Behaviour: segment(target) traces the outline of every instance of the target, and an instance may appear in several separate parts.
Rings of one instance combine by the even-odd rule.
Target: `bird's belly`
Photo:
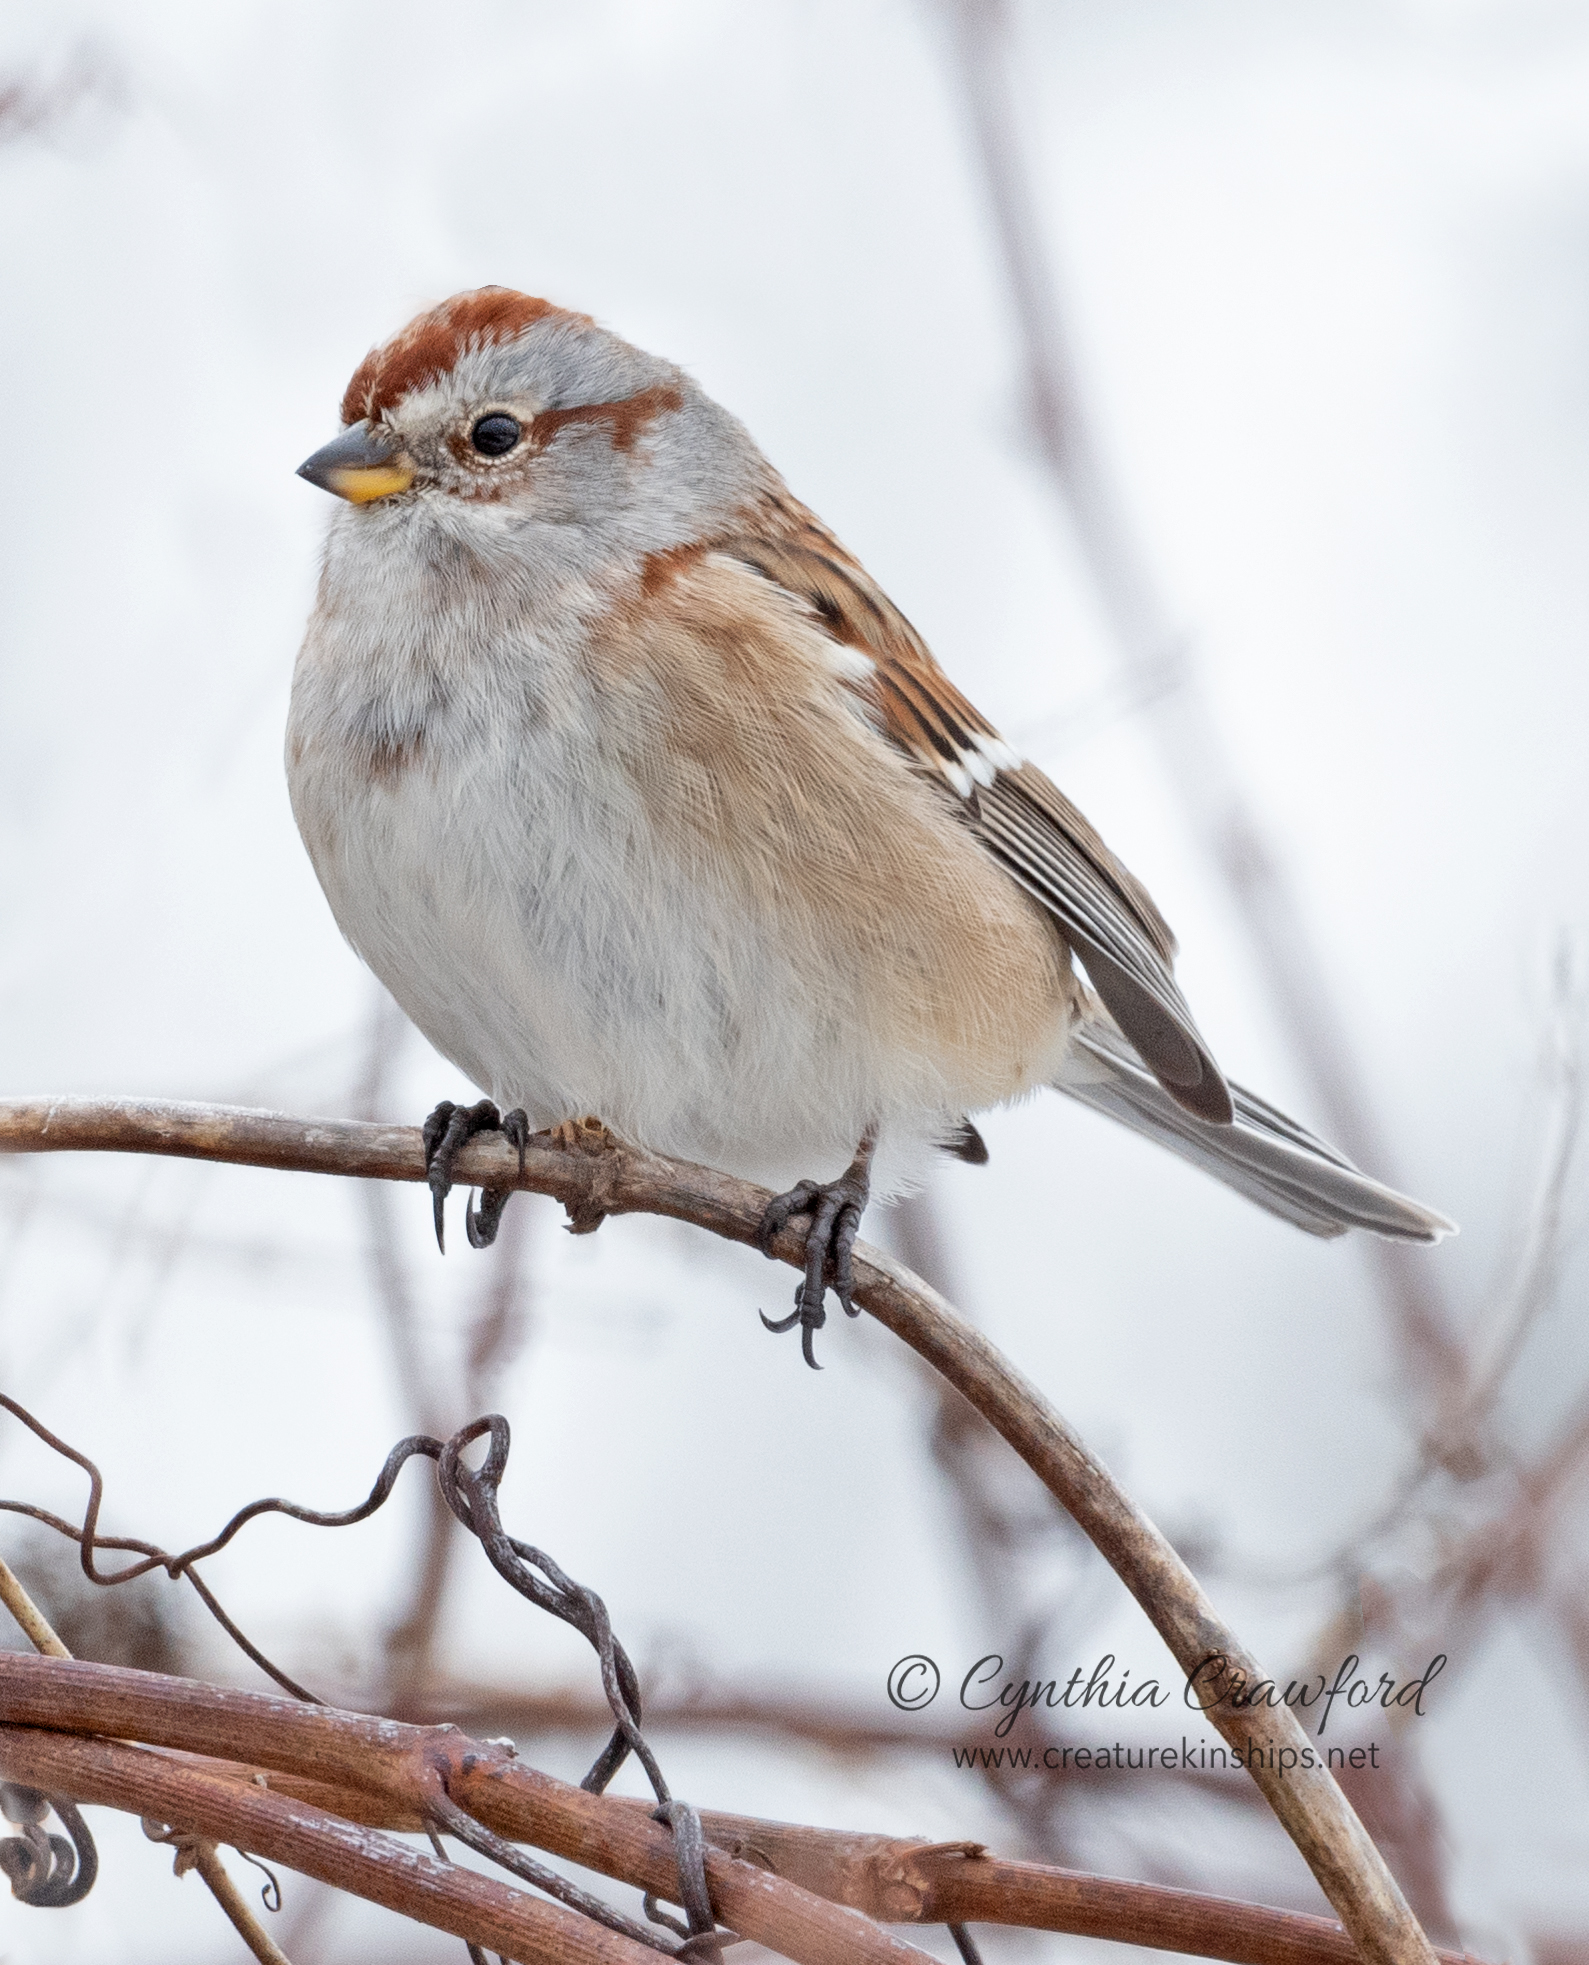
[[[1030,1031],[993,1036],[1011,1057],[1004,1079],[903,1031],[876,1001],[878,976],[818,945],[771,900],[755,908],[685,861],[659,851],[650,819],[622,779],[576,746],[522,743],[510,754],[481,754],[438,771],[423,757],[353,795],[305,758],[293,773],[294,806],[328,899],[345,934],[432,1044],[505,1107],[523,1106],[536,1128],[592,1113],[635,1144],[778,1184],[840,1172],[866,1129],[881,1124],[880,1186],[903,1179],[960,1115],[1041,1081]],[[1068,1005],[1041,1006],[1046,1046],[1058,1056]]]

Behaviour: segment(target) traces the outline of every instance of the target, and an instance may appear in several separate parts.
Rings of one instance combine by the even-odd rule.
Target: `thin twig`
[[[178,1877],[195,1868],[254,1957],[264,1965],[291,1965],[290,1961],[258,1923],[221,1860],[216,1843],[199,1836],[180,1834],[147,1816],[143,1823],[146,1836],[175,1848],[175,1870]]]
[[[0,1558],[0,1599],[39,1654],[65,1659],[72,1656],[9,1566]]]
[[[290,1961],[259,1924],[221,1860],[215,1843],[201,1840],[196,1846],[195,1866],[218,1903],[256,1959],[263,1965],[290,1965]]]
[[[871,1711],[837,1705],[814,1688],[807,1694],[690,1686],[669,1696],[646,1696],[647,1732],[771,1736],[809,1745],[848,1759],[878,1754],[922,1755],[940,1762],[987,1749],[987,1733],[967,1725],[933,1724],[927,1715],[915,1714],[889,1721]],[[434,1682],[424,1711],[402,1716],[419,1724],[447,1718],[489,1737],[591,1733],[610,1724],[610,1710],[604,1700],[569,1689],[540,1692],[517,1686],[457,1677]],[[1023,1749],[1030,1751],[1032,1780],[1057,1786],[1078,1785],[1092,1802],[1126,1787],[1129,1776],[1121,1769],[1095,1767],[1082,1771],[1070,1765],[1064,1753],[1092,1737],[1050,1730],[1040,1714],[1028,1714],[1032,1730],[1022,1732]],[[1164,1769],[1159,1787],[1166,1791],[1181,1787],[1262,1810],[1262,1797],[1239,1772]]]

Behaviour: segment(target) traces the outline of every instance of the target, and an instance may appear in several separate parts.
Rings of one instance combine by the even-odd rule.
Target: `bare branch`
[[[557,1904],[541,1901],[468,1870],[429,1858],[389,1838],[301,1802],[211,1777],[190,1766],[115,1740],[79,1739],[30,1728],[0,1728],[0,1762],[14,1778],[74,1793],[83,1800],[170,1823],[214,1842],[229,1842],[414,1919],[533,1965],[656,1965],[652,1951]]]
[[[0,1559],[0,1599],[39,1654],[68,1659],[71,1654],[8,1565]]]
[[[771,1861],[779,1873],[878,1918],[938,1923],[990,1923],[1094,1937],[1253,1965],[1345,1965],[1359,1955],[1342,1927],[1334,1921],[1194,1892],[998,1858],[973,1844],[927,1844],[888,1837],[804,1828],[705,1811],[701,1819],[713,1841],[733,1853],[755,1852]],[[1438,1952],[1445,1965],[1467,1955]]]
[[[1222,1621],[1180,1557],[1041,1393],[933,1291],[878,1249],[857,1245],[855,1300],[957,1387],[1032,1468],[1100,1550],[1152,1621],[1184,1672],[1220,1697],[1206,1715],[1241,1757],[1362,1952],[1374,1965],[1428,1965],[1433,1950],[1368,1835],[1288,1707],[1233,1706],[1227,1694],[1267,1676]],[[0,1151],[100,1150],[145,1152],[260,1166],[419,1182],[426,1176],[419,1130],[346,1121],[305,1120],[232,1108],[152,1102],[36,1099],[0,1103]],[[590,1230],[611,1214],[642,1212],[688,1221],[730,1241],[753,1243],[768,1200],[766,1191],[719,1172],[641,1152],[600,1135],[581,1134],[570,1147],[538,1135],[526,1149],[522,1173],[514,1150],[500,1136],[478,1136],[459,1155],[460,1181],[548,1193],[564,1204],[576,1229]],[[773,1254],[798,1269],[805,1255],[792,1227],[774,1239]]]
[[[125,1807],[105,1790],[115,1771],[95,1756],[106,1742],[72,1736],[101,1730],[179,1750],[123,1764],[117,1779],[172,1777],[165,1815],[203,1800],[212,1825],[223,1818],[225,1793],[299,1812],[295,1821],[400,1831],[418,1828],[437,1789],[498,1832],[646,1889],[675,1873],[671,1842],[644,1801],[587,1794],[447,1727],[421,1728],[118,1668],[0,1658],[0,1713],[24,1727],[0,1727],[0,1765],[36,1772],[44,1762],[15,1760],[30,1745],[76,1781],[87,1798]],[[1325,1919],[1190,1892],[999,1859],[975,1843],[940,1843],[810,1828],[704,1811],[711,1893],[719,1915],[742,1933],[799,1960],[921,1958],[923,1954],[877,1932],[884,1949],[867,1941],[871,1921],[921,1923],[992,1923],[1098,1937],[1254,1965],[1344,1965],[1359,1955],[1341,1927]],[[281,1849],[259,1839],[255,1819],[228,1818],[227,1838],[289,1861]],[[323,1850],[317,1867],[292,1865],[350,1889]],[[1442,1965],[1461,1965],[1462,1954],[1441,1952]],[[270,1833],[286,1833],[283,1813]]]
[[[436,1877],[481,1879],[364,1836],[371,1815],[411,1828],[429,1817],[436,1799],[457,1806],[500,1835],[524,1841],[672,1901],[679,1885],[675,1840],[644,1803],[624,1804],[562,1783],[523,1764],[500,1747],[476,1742],[448,1727],[420,1728],[288,1700],[110,1667],[0,1655],[0,1764],[28,1780],[43,1766],[71,1770],[48,1780],[83,1798],[158,1816],[199,1834],[233,1843],[524,1961],[566,1955],[545,1949],[562,1924],[538,1928],[459,1921],[508,1913],[533,1901],[491,1882],[495,1898],[475,1899],[462,1884],[440,1885]],[[705,1874],[721,1922],[805,1965],[857,1960],[880,1965],[923,1965],[923,1954],[849,1911],[711,1848]],[[268,1791],[165,1756],[97,1758],[110,1743],[33,1730],[49,1726],[232,1760],[241,1757],[271,1771]],[[276,1770],[319,1784],[309,1792],[334,1802],[338,1811],[290,1797]],[[580,1955],[630,1959],[649,1955],[618,1934],[597,1930],[624,1949]],[[340,1810],[345,1789],[375,1797],[387,1807]],[[388,1873],[394,1864],[420,1879],[395,1891]]]

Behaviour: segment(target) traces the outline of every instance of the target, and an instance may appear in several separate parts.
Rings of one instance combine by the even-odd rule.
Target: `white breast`
[[[572,572],[554,599],[541,590],[526,610],[495,582],[489,606],[461,588],[414,593],[407,560],[383,570],[366,551],[355,579],[328,578],[295,675],[287,754],[293,810],[341,929],[432,1044],[505,1108],[522,1105],[535,1128],[591,1113],[635,1143],[779,1185],[840,1173],[866,1129],[881,1122],[878,1186],[898,1184],[964,1112],[1051,1076],[1069,1019],[1064,1001],[1031,1005],[1027,1027],[993,1047],[1014,1059],[1008,1082],[896,1038],[875,961],[870,980],[842,940],[816,954],[773,894],[765,907],[728,890],[685,854],[659,850],[656,822],[630,772],[636,732],[613,727],[612,697],[599,698],[588,663],[590,629],[609,599]],[[915,986],[920,957],[911,956],[894,988]]]
[[[842,1171],[867,1123],[868,1087],[852,1082],[840,1034],[766,936],[656,853],[637,794],[605,754],[574,659],[553,645],[517,651],[535,674],[535,701],[504,717],[503,680],[477,658],[442,702],[412,678],[385,692],[384,754],[371,770],[370,709],[312,636],[295,681],[288,773],[295,814],[335,916],[350,941],[433,1045],[505,1108],[522,1105],[535,1128],[589,1113],[650,1148],[783,1184]]]

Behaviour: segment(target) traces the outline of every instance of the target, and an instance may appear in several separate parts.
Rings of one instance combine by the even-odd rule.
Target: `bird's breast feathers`
[[[1063,1056],[1074,991],[1065,947],[1042,910],[992,863],[943,789],[882,730],[869,654],[834,637],[808,603],[734,554],[712,548],[654,557],[637,583],[579,578],[555,607],[506,612],[489,597],[465,596],[417,639],[394,582],[346,602],[329,576],[296,673],[287,758],[294,810],[342,930],[433,1042],[497,1098],[525,1105],[538,1124],[590,1110],[638,1142],[772,1178],[847,1160],[859,1135],[881,1117],[919,1144],[959,1117],[1052,1079]]]

